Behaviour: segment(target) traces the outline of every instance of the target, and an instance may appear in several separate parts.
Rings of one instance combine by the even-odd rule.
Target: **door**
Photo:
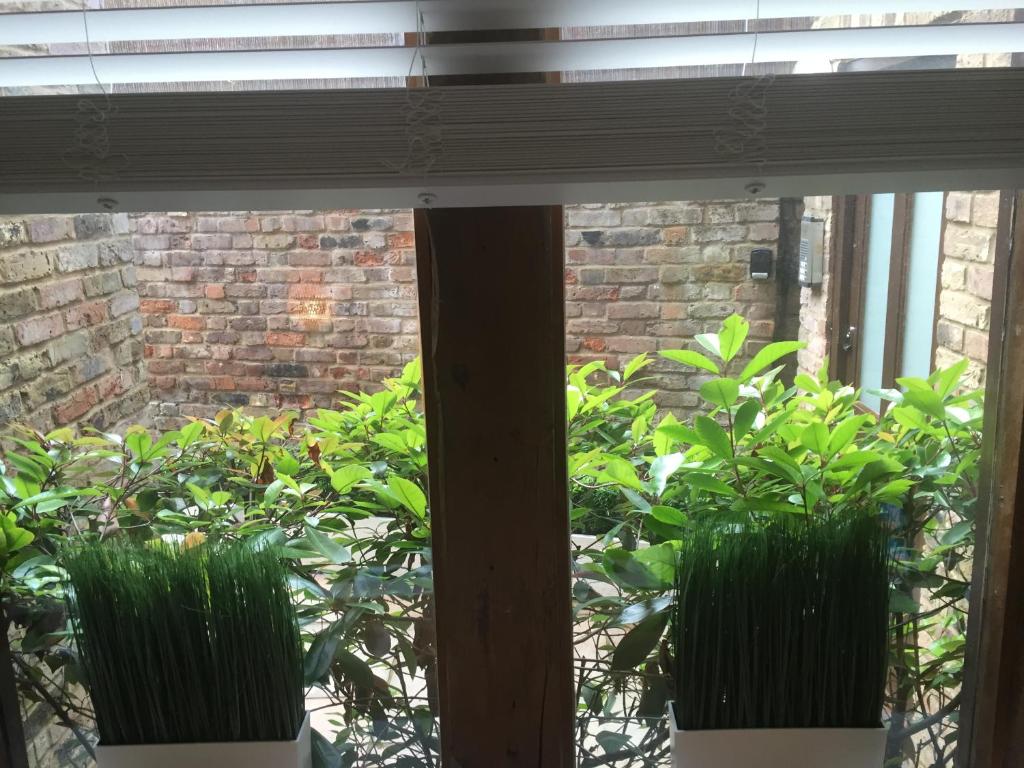
[[[859,388],[863,405],[876,413],[884,410],[885,402],[878,394],[878,390],[897,387],[897,379],[904,376],[927,377],[932,369],[934,349],[934,335],[945,195],[942,191],[910,194],[881,194],[840,198],[834,200],[835,222],[832,274],[832,376]]]

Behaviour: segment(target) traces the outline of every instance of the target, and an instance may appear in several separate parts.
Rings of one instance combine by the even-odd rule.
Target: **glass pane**
[[[33,525],[11,494],[33,493],[13,482],[31,453],[9,442],[16,421],[44,431],[66,424],[121,434],[136,421],[156,434],[203,421],[204,466],[192,475],[141,475],[118,513],[124,535],[156,508],[160,534],[181,535],[184,511],[197,507],[191,484],[229,494],[257,519],[268,511],[303,555],[294,562],[310,652],[330,650],[307,699],[316,729],[353,765],[398,768],[438,764],[437,692],[431,591],[429,509],[421,522],[387,491],[389,479],[425,490],[425,456],[418,370],[413,364],[419,345],[411,214],[391,209],[14,217],[0,220],[0,440],[8,450],[0,508]],[[570,486],[572,494],[578,754],[580,766],[668,765],[664,706],[673,689],[669,616],[674,598],[673,547],[699,517],[742,512],[735,495],[763,487],[785,509],[801,491],[755,472],[757,462],[733,467],[697,444],[719,434],[706,417],[722,417],[703,356],[734,380],[767,343],[800,339],[808,346],[766,365],[786,387],[758,406],[776,416],[793,397],[812,398],[824,357],[828,291],[786,284],[795,260],[779,233],[799,224],[804,209],[776,199],[577,205],[565,209]],[[946,242],[938,331],[931,345],[906,331],[905,346],[934,346],[937,366],[970,365],[946,399],[971,391],[976,399],[956,404],[972,417],[943,430],[912,432],[898,446],[877,438],[901,427],[892,408],[881,424],[862,423],[846,451],[868,447],[898,459],[912,485],[905,504],[884,503],[854,487],[843,491],[892,519],[904,563],[893,636],[894,685],[887,695],[893,765],[949,768],[955,750],[967,589],[971,571],[978,435],[998,194],[952,191],[943,210],[940,195],[918,195],[913,241],[911,296],[925,299],[935,280],[916,272],[938,251],[936,220],[945,220]],[[54,584],[48,571],[21,568],[12,579],[19,603],[12,640],[16,657],[42,674],[87,742],[94,738]],[[90,765],[82,746],[20,673],[35,767]],[[877,195],[866,318],[880,326],[886,309],[893,195]],[[267,476],[224,452],[248,454],[254,420],[291,411],[301,418],[270,437]],[[734,312],[749,321],[728,364],[695,337],[718,330]],[[765,439],[812,472],[822,469],[790,429]],[[75,520],[88,531],[104,522],[103,495],[74,499]],[[750,253],[770,250],[776,267],[767,281],[750,277]],[[61,483],[86,487],[117,484],[116,475],[61,473]],[[73,529],[58,498],[37,510],[42,520]],[[865,356],[882,350],[882,328],[862,338]],[[816,218],[828,219],[829,197],[805,202]],[[822,417],[832,436],[852,406]],[[736,445],[747,459],[758,449],[748,433]],[[811,498],[808,509],[825,514],[835,499]],[[281,481],[275,500],[266,501],[270,469]],[[232,483],[210,473],[224,462],[232,468]],[[159,507],[147,489],[160,480]],[[964,458],[949,475],[951,450]],[[34,527],[40,542],[56,530]],[[97,438],[117,455],[117,442]]]
[[[927,378],[931,370],[936,290],[941,242],[944,194],[940,191],[914,194],[905,304],[905,321],[903,333],[901,376]]]
[[[877,395],[870,394],[867,390],[882,388],[882,370],[886,332],[886,317],[888,302],[892,234],[895,196],[891,194],[872,195],[871,201],[863,318],[858,340],[860,352],[859,359],[859,385],[864,391],[860,399],[874,411],[880,410],[881,400]]]

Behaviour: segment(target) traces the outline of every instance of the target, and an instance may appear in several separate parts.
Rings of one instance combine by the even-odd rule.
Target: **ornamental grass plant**
[[[800,519],[743,525],[701,525],[682,544],[673,640],[676,646],[676,714],[678,727],[685,730],[757,728],[880,728],[887,668],[890,560],[887,529],[878,516],[859,515],[843,518]]]
[[[302,664],[303,648],[283,566],[274,552],[243,545],[202,545],[188,549],[162,545],[142,547],[119,543],[94,543],[67,549],[64,559],[69,610],[102,745],[259,741],[288,741],[297,737],[304,715]]]

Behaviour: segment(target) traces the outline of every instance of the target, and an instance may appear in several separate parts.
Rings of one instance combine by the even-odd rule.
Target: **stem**
[[[28,684],[52,710],[62,725],[70,729],[78,741],[94,761],[95,759],[95,751],[93,745],[77,724],[73,720],[65,707],[48,691],[46,687],[33,679],[31,675],[31,668],[22,659],[12,655],[15,663],[23,672],[23,676],[19,681]]]

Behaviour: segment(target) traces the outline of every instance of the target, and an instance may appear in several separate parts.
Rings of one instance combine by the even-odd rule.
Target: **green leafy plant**
[[[897,556],[892,605],[892,672],[886,701],[892,764],[950,766],[957,744],[955,713],[960,694],[983,404],[981,393],[964,388],[962,364],[882,393],[891,405],[882,417],[861,410],[857,391],[818,372],[781,382],[780,365],[802,344],[788,340],[757,348],[743,319],[734,316],[716,333],[695,338],[693,348],[636,356],[616,371],[596,362],[567,370],[568,462],[574,536],[572,556],[580,764],[622,766],[640,758],[654,762],[668,751],[662,720],[672,681],[672,660],[666,637],[679,550],[692,527],[705,521],[743,523],[754,513],[806,517],[838,516],[853,510],[870,510],[891,523]],[[11,632],[19,688],[25,698],[48,708],[91,750],[92,706],[80,689],[81,665],[67,630],[58,552],[70,541],[137,542],[201,537],[273,548],[287,565],[305,646],[305,681],[331,710],[326,738],[316,740],[324,765],[439,766],[431,553],[431,514],[426,493],[426,443],[419,364],[414,361],[374,393],[343,393],[336,409],[322,409],[303,426],[289,413],[266,416],[230,410],[159,435],[134,427],[124,434],[12,429],[0,467],[0,512],[12,527],[7,557],[0,557],[3,613]],[[684,369],[702,395],[701,407],[687,413],[658,410],[657,376]]]
[[[679,727],[688,730],[747,728],[880,728],[887,667],[890,560],[887,532],[878,516],[855,515],[851,517],[755,521],[745,526],[702,524],[683,540],[674,628],[676,715]]]
[[[296,737],[304,716],[301,641],[283,566],[273,551],[238,545],[209,548],[202,544],[186,549],[161,545],[145,547],[111,544],[91,544],[68,548],[63,563],[69,583],[67,592],[74,634],[94,708],[101,742],[107,745],[290,740]]]

